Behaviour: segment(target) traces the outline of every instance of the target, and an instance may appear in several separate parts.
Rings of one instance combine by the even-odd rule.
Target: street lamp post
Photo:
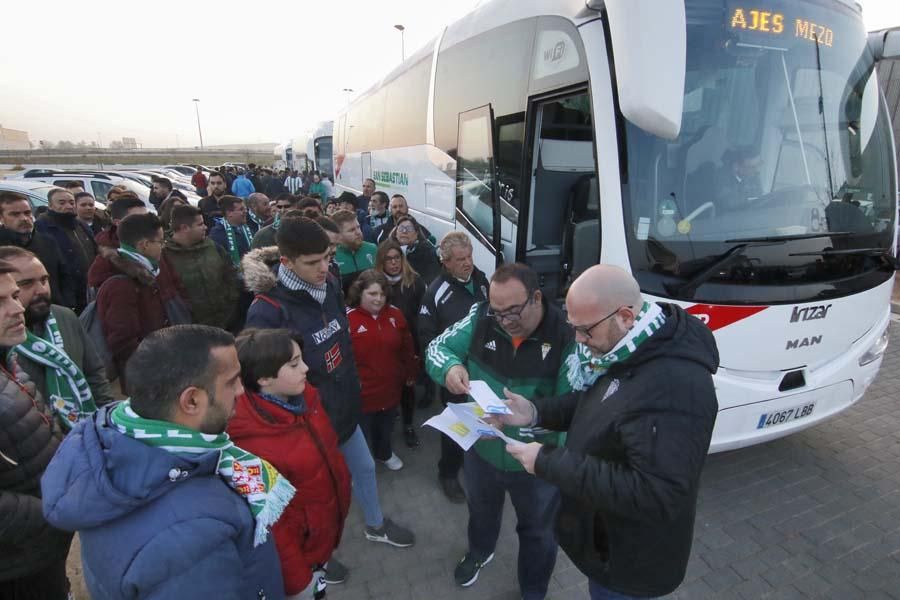
[[[204,147],[202,135],[202,130],[200,122],[199,112],[199,108],[198,108],[200,100],[194,97],[193,101],[195,104],[195,111],[197,120],[199,137],[200,139],[200,149],[203,151]]]
[[[402,24],[394,25],[394,28],[401,32],[401,61],[405,61],[405,45],[404,34],[405,28]]]

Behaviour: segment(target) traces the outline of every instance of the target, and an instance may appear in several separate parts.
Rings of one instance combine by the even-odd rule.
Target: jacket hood
[[[277,274],[274,268],[278,265],[281,255],[276,245],[252,250],[244,256],[241,262],[245,285],[248,291],[255,293],[269,293],[277,284]]]
[[[208,248],[214,245],[214,242],[207,237],[200,242],[191,246],[184,246],[176,242],[172,239],[168,239],[165,244],[165,250],[174,254],[186,255],[205,252],[204,251]]]
[[[298,416],[266,400],[256,393],[248,391],[237,398],[237,408],[234,415],[229,421],[227,431],[232,438],[238,440],[243,436],[256,435],[270,431],[289,429],[296,427]],[[302,393],[297,405],[306,408]],[[254,407],[254,403],[265,411],[265,417]]]
[[[119,519],[152,502],[176,488],[175,484],[195,476],[207,476],[215,473],[219,452],[213,451],[203,455],[188,457],[172,454],[163,449],[151,447],[120,433],[108,420],[109,413],[116,403],[104,407],[94,414],[92,419],[81,422],[66,438],[43,475],[41,483],[45,517],[53,526],[70,531],[88,529]]]
[[[104,251],[96,259],[89,272],[89,286],[98,287],[110,277],[114,275],[124,274],[144,285],[152,285],[156,279],[144,267],[135,261],[124,258],[116,251]]]
[[[678,358],[695,362],[701,365],[711,373],[715,373],[719,365],[719,356],[714,336],[707,326],[677,305],[664,303],[659,303],[666,317],[666,323],[645,342],[638,347],[634,354],[623,362],[623,366],[635,366],[659,357]]]

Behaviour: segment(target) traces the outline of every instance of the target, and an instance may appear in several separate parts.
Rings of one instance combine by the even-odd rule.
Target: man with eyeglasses
[[[471,241],[466,233],[459,231],[450,231],[440,241],[439,252],[443,268],[438,276],[429,284],[423,297],[418,320],[418,335],[421,348],[425,348],[446,329],[465,317],[474,303],[486,301],[488,294],[488,282],[486,276],[474,264],[472,257],[473,249]],[[462,467],[464,454],[460,447],[446,435],[441,434],[441,454],[438,464],[438,480],[444,494],[452,503],[462,503],[466,501],[465,493],[458,480],[458,473]],[[467,395],[452,392],[445,387],[440,389],[443,404],[467,402]]]
[[[574,355],[574,337],[561,310],[546,301],[539,287],[538,275],[527,265],[513,263],[500,266],[491,278],[488,302],[476,303],[465,317],[432,341],[426,353],[426,369],[431,377],[454,394],[468,394],[470,379],[483,380],[501,397],[505,388],[532,397],[553,397],[572,391],[567,376],[567,358]],[[518,575],[521,597],[526,600],[539,600],[545,597],[555,563],[558,547],[553,524],[560,502],[559,488],[525,472],[521,464],[505,451],[505,443],[497,438],[482,438],[464,457],[464,470],[469,511],[468,550],[456,567],[454,575],[457,585],[468,587],[476,581],[481,568],[492,560],[501,525],[505,497],[508,492],[517,516],[516,530],[519,537]],[[506,426],[503,433],[515,439],[558,447],[564,438],[563,434],[529,427]]]
[[[683,580],[690,555],[700,475],[707,454],[718,409],[712,376],[719,364],[716,342],[707,326],[674,304],[645,302],[632,275],[616,267],[600,264],[585,271],[571,286],[566,299],[568,320],[580,345],[568,372],[574,392],[554,398],[533,397],[532,402],[517,393],[506,393],[512,413],[498,418],[505,425],[533,426],[568,432],[564,448],[534,442],[505,448],[531,474],[560,488],[563,497],[557,524],[559,543],[579,570],[588,576],[591,597],[625,599],[663,596],[674,591]]]

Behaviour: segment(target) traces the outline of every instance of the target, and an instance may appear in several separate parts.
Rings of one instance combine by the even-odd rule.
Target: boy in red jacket
[[[359,275],[350,288],[348,317],[353,351],[361,383],[362,407],[363,416],[360,424],[367,439],[372,447],[373,456],[391,470],[398,470],[403,467],[403,461],[391,450],[391,437],[394,419],[404,385],[411,385],[415,382],[417,366],[413,339],[403,313],[397,308],[387,303],[386,293],[390,286],[383,273],[370,269]]]
[[[324,597],[324,567],[340,540],[350,501],[350,475],[338,445],[337,436],[321,404],[317,391],[305,381],[308,368],[302,359],[302,337],[284,329],[246,329],[236,340],[245,393],[238,398],[233,417],[226,430],[235,444],[267,460],[295,486],[298,491],[272,530],[280,558],[287,598],[309,599]]]

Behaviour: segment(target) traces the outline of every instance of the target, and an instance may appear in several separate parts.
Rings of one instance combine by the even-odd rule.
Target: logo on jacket
[[[485,344],[484,348],[485,348],[489,350],[496,351],[496,341],[492,340]]]
[[[396,321],[394,317],[389,317],[389,321],[394,328],[398,328],[397,327]]]
[[[341,330],[341,325],[337,319],[333,319],[326,327],[312,334],[313,339],[316,344],[321,344],[337,332]]]
[[[429,311],[427,307],[423,304],[419,310],[419,314],[422,315],[430,316],[431,313]]]
[[[336,343],[325,353],[324,358],[327,372],[330,373],[336,369],[342,363],[342,356],[339,344]]]
[[[542,356],[542,360],[546,360],[546,358],[550,351],[552,346],[548,343],[543,343],[541,349]]]
[[[367,332],[367,330],[364,325],[361,324],[357,331],[357,333],[362,333]]]
[[[601,402],[605,401],[609,397],[618,391],[620,385],[618,379],[613,379],[610,383],[601,400]]]

